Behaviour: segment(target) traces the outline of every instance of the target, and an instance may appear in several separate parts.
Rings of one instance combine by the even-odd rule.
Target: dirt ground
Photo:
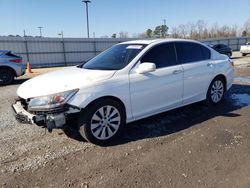
[[[123,133],[117,141],[108,147],[101,147],[90,144],[81,139],[78,133],[69,127],[63,131],[55,130],[51,134],[34,125],[20,124],[14,118],[11,106],[15,99],[17,87],[28,78],[35,76],[45,71],[37,69],[35,73],[19,79],[12,85],[0,88],[0,187],[22,187],[26,188],[51,187],[144,187],[193,187],[250,188],[250,56],[241,58],[239,53],[234,53],[233,59],[235,63],[235,82],[232,88],[227,94],[223,103],[215,107],[209,107],[202,103],[198,103],[135,122],[127,125]]]

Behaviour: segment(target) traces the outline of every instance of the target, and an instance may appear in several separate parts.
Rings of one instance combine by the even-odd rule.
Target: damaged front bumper
[[[25,109],[25,106],[21,101],[17,100],[15,104],[12,105],[16,115],[16,119],[21,123],[30,124],[35,124],[42,127],[47,128],[50,132],[54,129],[60,129],[64,127],[71,118],[72,120],[71,116],[74,115],[78,114],[81,110],[75,107],[71,106],[64,106],[58,109],[52,109],[48,111],[44,111],[38,112],[40,111],[34,112],[29,112],[29,111]]]

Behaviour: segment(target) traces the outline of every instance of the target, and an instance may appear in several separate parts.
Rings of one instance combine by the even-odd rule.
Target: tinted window
[[[223,44],[222,45],[221,43],[220,48],[227,48],[227,46]]]
[[[211,53],[209,49],[201,45],[200,44],[201,51],[202,49],[203,56],[203,60],[207,60],[211,58]]]
[[[211,46],[214,48],[219,48],[221,46],[217,44],[218,45]]]
[[[17,55],[13,53],[9,52],[6,53],[7,56],[19,58],[20,56]]]
[[[162,44],[154,47],[149,51],[146,54],[141,60],[142,64],[144,62],[151,62],[156,64],[156,68],[160,68],[169,66],[177,64],[175,51],[174,44],[175,43],[165,43],[167,44]]]
[[[178,42],[176,43],[176,47],[178,58],[178,60],[182,63],[187,63],[200,61],[210,59],[210,50],[205,47],[201,45],[196,43],[186,42]]]
[[[134,44],[120,44],[114,46],[100,54],[95,57],[89,61],[85,64],[83,66],[84,69],[103,70],[119,70],[123,68],[129,64],[142,50],[145,46],[146,45]]]

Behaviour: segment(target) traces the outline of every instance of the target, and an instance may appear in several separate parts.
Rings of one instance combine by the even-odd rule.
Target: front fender
[[[127,123],[133,119],[131,106],[130,102],[129,85],[125,83],[121,83],[119,84],[112,85],[109,87],[105,86],[105,88],[101,85],[86,89],[80,89],[78,93],[72,98],[68,101],[68,104],[84,109],[85,108],[92,102],[100,98],[105,97],[114,97],[120,99],[123,103],[125,107],[127,119]]]

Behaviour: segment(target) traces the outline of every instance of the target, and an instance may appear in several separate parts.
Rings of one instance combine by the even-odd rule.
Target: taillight
[[[23,62],[22,61],[22,59],[13,59],[11,60],[10,61],[10,62],[19,63]]]

